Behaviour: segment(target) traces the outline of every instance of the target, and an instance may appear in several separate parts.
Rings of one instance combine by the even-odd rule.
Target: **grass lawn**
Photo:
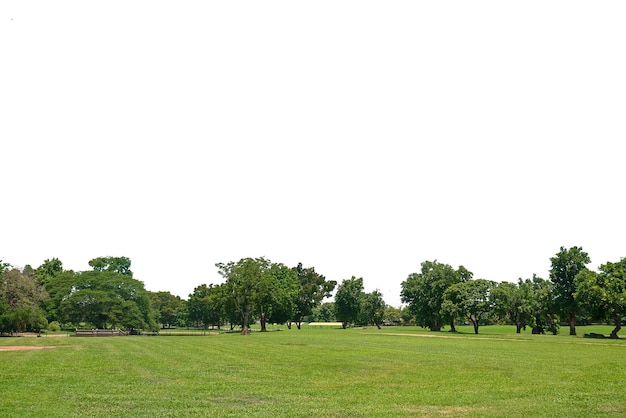
[[[52,346],[57,348],[28,351],[0,351],[0,416],[93,417],[128,416],[141,417],[226,416],[331,416],[336,417],[377,416],[497,416],[522,417],[626,416],[626,340],[600,340],[560,335],[531,335],[528,331],[516,336],[514,327],[484,326],[476,337],[469,327],[459,327],[460,334],[432,333],[415,327],[348,329],[303,327],[302,331],[296,329],[254,334],[245,338],[236,334],[196,336],[145,336],[82,338],[0,338],[0,347],[13,345]],[[611,326],[577,327],[580,336],[586,332],[610,333]]]

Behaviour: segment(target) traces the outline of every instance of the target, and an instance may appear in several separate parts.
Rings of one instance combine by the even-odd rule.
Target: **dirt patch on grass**
[[[0,351],[16,351],[35,350],[50,349],[57,348],[56,346],[0,346]]]

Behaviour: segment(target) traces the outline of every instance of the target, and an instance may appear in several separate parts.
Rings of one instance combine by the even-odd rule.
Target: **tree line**
[[[550,259],[551,265],[548,281],[537,276],[527,279],[519,279],[517,283],[503,282],[499,283],[482,279],[473,279],[473,274],[462,266],[455,269],[449,265],[433,261],[426,261],[421,264],[421,271],[410,275],[402,284],[401,297],[418,325],[438,332],[447,323],[450,331],[455,332],[455,322],[460,320],[472,324],[476,335],[482,323],[504,322],[514,324],[518,333],[530,326],[533,333],[551,332],[556,335],[561,322],[569,326],[569,335],[576,335],[576,322],[603,321],[615,324],[610,336],[616,339],[626,312],[626,258],[614,263],[610,262],[601,265],[598,272],[585,267],[591,262],[589,255],[581,247],[561,248],[558,253]]]
[[[290,330],[294,323],[299,330],[303,321],[340,321],[345,329],[350,325],[414,324],[436,331],[447,328],[454,333],[458,322],[472,324],[476,334],[481,324],[502,323],[515,325],[518,332],[530,326],[533,333],[558,332],[561,322],[569,325],[571,335],[575,335],[577,321],[612,321],[615,327],[610,336],[617,337],[626,311],[626,259],[601,265],[598,271],[591,271],[585,266],[591,262],[588,255],[580,247],[562,248],[552,259],[548,281],[537,276],[514,283],[474,279],[473,273],[462,266],[455,268],[436,261],[423,261],[419,272],[410,274],[401,286],[402,309],[386,305],[380,291],[364,292],[363,278],[352,277],[339,283],[327,279],[312,267],[291,267],[262,258],[244,258],[239,261],[215,264],[224,283],[198,285],[186,300],[167,291],[148,292],[142,282],[133,278],[130,259],[123,257],[99,257],[88,261],[92,270],[77,272],[63,269],[62,262],[56,258],[46,260],[38,267],[15,268],[0,260],[0,332],[18,332],[67,327],[120,328],[132,331],[151,330],[175,326],[196,327],[240,327],[242,335],[249,334],[251,323],[259,323],[262,332],[267,330],[267,324],[286,324]]]

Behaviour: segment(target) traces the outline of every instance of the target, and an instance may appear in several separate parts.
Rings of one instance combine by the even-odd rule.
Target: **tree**
[[[270,268],[269,275],[271,278],[271,295],[267,312],[267,321],[271,323],[277,323],[281,324],[286,323],[293,318],[296,307],[296,300],[298,300],[298,284],[296,271],[280,263],[273,263]]]
[[[310,316],[308,317],[310,322],[330,322],[335,321],[335,302],[325,302],[314,308]]]
[[[97,328],[119,327],[130,330],[145,329],[158,329],[154,317],[149,292],[145,290],[143,282],[133,279],[129,274],[107,269],[97,269],[69,275],[61,274],[50,282],[51,287],[59,290],[55,297],[59,300],[58,315],[65,322],[70,322],[75,324],[86,323],[90,324]],[[57,287],[57,281],[62,281]]]
[[[250,335],[250,323],[251,317],[257,309],[259,301],[264,295],[260,292],[269,270],[271,262],[261,257],[262,258],[246,258],[242,259],[237,262],[221,263],[216,264],[220,274],[226,279],[225,285],[237,311],[241,316],[242,328],[241,335]]]
[[[227,293],[223,285],[208,285],[204,284],[195,288],[193,293],[189,295],[188,308],[189,319],[191,323],[201,324],[203,328],[207,329],[210,325],[215,325],[219,327],[224,324],[225,314],[225,300]]]
[[[46,259],[35,271],[36,277],[40,284],[44,286],[52,279],[56,277],[63,272],[63,266],[61,261],[57,258],[50,259]]]
[[[374,291],[363,295],[362,306],[362,316],[368,324],[376,325],[379,330],[385,314],[386,305],[379,290]]]
[[[607,262],[599,267],[600,272],[596,272],[586,269],[581,270],[575,278],[576,292],[574,296],[578,306],[588,309],[594,317],[612,320],[615,326],[610,335],[611,338],[618,338],[618,332],[620,331],[622,319],[626,314],[626,259],[621,259],[621,261],[616,263]]]
[[[294,303],[295,303],[294,310],[293,319],[298,329],[301,329],[301,325],[303,318],[312,314],[314,308],[320,305],[321,301],[325,298],[330,297],[337,284],[336,281],[327,281],[324,276],[316,272],[313,267],[303,269],[302,262],[292,269],[295,271],[298,288]]]
[[[554,285],[551,281],[542,279],[534,274],[532,279],[526,279],[523,285],[530,289],[532,300],[532,334],[543,334],[547,328],[555,336],[558,332],[559,325],[558,322],[558,315],[555,314],[555,310],[553,304],[554,299],[553,294]]]
[[[95,258],[89,261],[89,265],[93,268],[94,271],[98,271],[102,272],[105,271],[113,272],[131,277],[134,275],[130,269],[131,261],[128,257],[113,257],[109,256],[107,257],[101,257]]]
[[[3,273],[11,268],[11,264],[9,263],[4,262],[1,258],[0,261],[0,278],[2,277]]]
[[[49,296],[35,278],[34,270],[28,266],[21,271],[15,268],[8,270],[8,266],[5,265],[0,275],[0,332],[21,332],[30,330],[38,332],[47,325],[42,305]]]
[[[403,303],[407,303],[411,313],[415,318],[417,325],[428,328],[432,331],[440,331],[446,319],[450,322],[451,332],[455,332],[454,316],[445,317],[445,312],[441,310],[444,292],[452,285],[472,279],[473,274],[462,266],[456,270],[447,264],[439,263],[435,261],[425,261],[421,263],[421,273],[411,273],[402,284],[401,298]]]
[[[402,320],[402,309],[388,305],[387,305],[384,312],[383,323],[390,325],[397,325],[401,324]]]
[[[152,306],[163,329],[171,327],[173,325],[178,325],[178,319],[176,315],[176,312],[178,308],[186,303],[186,302],[176,295],[174,295],[167,291],[160,291],[158,292],[151,292],[151,298]]]
[[[477,335],[481,318],[492,311],[493,304],[490,298],[491,289],[495,286],[494,282],[482,279],[478,279],[455,284],[449,287],[444,294],[444,301],[442,305],[442,310],[452,317],[465,317],[472,323],[475,333]]]
[[[0,293],[10,308],[17,308],[29,306],[34,306],[38,307],[49,297],[44,289],[40,286],[32,275],[25,274],[16,268],[3,272]]]
[[[345,330],[348,324],[356,321],[361,311],[363,296],[363,279],[352,276],[351,279],[344,280],[338,287],[335,297],[335,306],[337,319],[342,322],[342,325]]]
[[[49,321],[56,321],[62,323],[66,320],[61,313],[61,304],[70,294],[77,280],[77,273],[70,271],[64,271],[54,276],[49,276],[45,281],[44,287],[50,297],[45,303],[44,306]]]
[[[516,333],[521,333],[521,330],[533,322],[533,306],[532,291],[529,284],[519,279],[518,285],[507,282],[503,282],[494,286],[491,292],[491,298],[494,305],[495,313],[501,318],[505,318],[516,325]]]
[[[576,285],[575,278],[578,273],[585,268],[586,264],[590,263],[590,259],[587,253],[582,250],[582,247],[573,247],[569,249],[561,247],[559,252],[551,259],[550,279],[554,285],[554,303],[556,308],[563,318],[567,317],[570,329],[569,335],[576,335],[576,316],[578,312],[578,304],[574,296],[576,292]]]

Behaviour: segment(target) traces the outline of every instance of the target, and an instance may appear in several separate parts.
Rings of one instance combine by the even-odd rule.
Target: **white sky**
[[[427,259],[466,267],[478,278],[510,282],[537,274],[547,279],[550,259],[562,246],[582,246],[596,265],[626,256],[624,210],[626,115],[626,4],[622,1],[587,2],[573,1],[431,1],[268,1],[106,1],[0,1],[0,258],[15,265],[37,267],[44,259],[58,257],[68,269],[87,270],[89,259],[106,255],[130,257],[135,275],[151,291],[166,290],[185,298],[200,284],[222,282],[213,264],[260,256],[292,266],[300,262],[339,282],[352,276],[363,277],[367,292],[379,288],[388,304],[400,306],[400,284]]]

